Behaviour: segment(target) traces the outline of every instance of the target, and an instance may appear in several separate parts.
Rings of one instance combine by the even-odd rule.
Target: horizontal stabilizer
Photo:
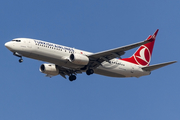
[[[171,61],[173,62],[168,62],[154,65],[146,66],[148,67],[144,67],[141,69],[148,71],[152,71],[160,68],[165,66],[178,62],[176,61]]]

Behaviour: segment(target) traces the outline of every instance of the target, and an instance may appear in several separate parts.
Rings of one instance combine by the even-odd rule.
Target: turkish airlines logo
[[[149,50],[146,46],[142,45],[144,46],[141,46],[140,50],[139,48],[138,51],[134,54],[134,58],[136,62],[140,65],[144,66],[148,66],[150,62],[151,58],[151,54]]]

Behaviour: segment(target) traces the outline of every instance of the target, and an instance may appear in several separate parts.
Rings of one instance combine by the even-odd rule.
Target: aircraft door
[[[22,50],[26,50],[27,48],[27,41],[23,40],[22,41],[20,45]]]
[[[134,68],[134,67],[135,66],[131,65],[130,70],[131,77],[134,77],[134,71],[135,73]]]
[[[28,40],[27,42],[27,46],[28,48],[32,48],[32,44],[31,40]]]
[[[132,75],[134,72],[134,68],[135,67],[131,66],[131,71]]]

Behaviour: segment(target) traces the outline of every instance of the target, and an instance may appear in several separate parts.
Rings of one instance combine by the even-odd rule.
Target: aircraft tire
[[[71,75],[70,77],[69,75],[69,80],[72,81],[76,80],[76,76],[75,75]]]
[[[94,70],[92,69],[88,69],[86,72],[87,75],[90,75],[94,73]]]
[[[22,63],[23,61],[23,59],[19,59],[19,63]]]

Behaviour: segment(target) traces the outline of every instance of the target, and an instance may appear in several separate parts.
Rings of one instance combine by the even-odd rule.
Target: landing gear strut
[[[94,70],[92,69],[88,69],[86,72],[87,75],[90,75],[94,73]]]
[[[19,62],[20,63],[24,62],[23,61],[22,57],[19,53],[15,52],[12,54],[18,57],[20,57]]]
[[[72,81],[76,80],[76,76],[74,75],[70,75],[69,78],[70,81]]]

